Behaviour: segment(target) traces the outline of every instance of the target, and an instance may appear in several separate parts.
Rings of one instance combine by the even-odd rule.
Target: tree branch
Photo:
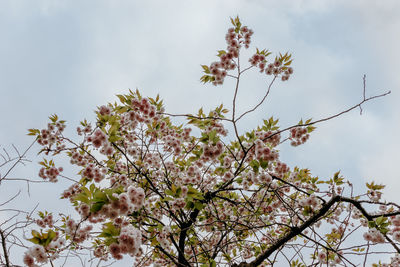
[[[283,236],[279,239],[266,250],[261,254],[254,260],[249,263],[245,262],[241,262],[240,264],[235,264],[231,266],[236,267],[254,267],[259,265],[265,260],[273,253],[288,242],[293,238],[302,233],[305,229],[309,227],[315,223],[325,215],[335,203],[341,202],[345,202],[350,203],[358,209],[370,222],[374,217],[369,214],[361,205],[358,201],[353,199],[336,195],[331,198],[322,208],[300,226],[298,227],[291,227],[289,232]],[[400,249],[385,233],[386,240],[395,248],[398,253],[400,253]]]
[[[3,231],[0,228],[0,233],[2,246],[5,260],[6,267],[9,267],[10,265],[9,261],[9,257],[8,252],[6,246],[6,238]]]

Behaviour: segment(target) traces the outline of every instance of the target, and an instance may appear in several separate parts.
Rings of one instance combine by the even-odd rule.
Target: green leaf
[[[366,183],[367,188],[371,189],[372,190],[380,190],[386,187],[384,186],[386,185],[382,185],[376,184],[373,182],[371,183]]]
[[[83,193],[81,193],[77,195],[73,198],[73,201],[78,201],[88,204],[90,203],[89,199],[87,195]]]
[[[205,205],[200,202],[195,202],[194,204],[194,208],[200,211],[201,210],[203,209]]]
[[[30,132],[26,135],[35,136],[40,134],[40,130],[36,129],[28,129],[28,132]]]
[[[47,237],[44,241],[43,246],[45,247],[49,245],[52,240],[56,237],[56,233],[54,231],[50,230],[47,233]]]
[[[201,65],[201,66],[206,74],[210,74],[210,71],[208,66],[206,65]]]
[[[54,123],[57,122],[58,118],[59,117],[55,114],[54,114],[48,118]]]
[[[214,144],[219,141],[219,136],[218,138],[216,130],[211,130],[213,131],[210,131],[208,136],[208,140],[212,141],[213,143]]]
[[[307,132],[309,133],[315,130],[317,128],[314,126],[307,126]]]
[[[40,238],[34,237],[33,238],[27,239],[29,241],[35,244],[39,244],[41,240]]]
[[[83,185],[80,189],[84,192],[81,192],[87,195],[91,195],[90,191],[88,190],[89,189],[84,186]]]
[[[96,188],[94,184],[91,184],[89,188],[91,190],[89,191],[93,193],[95,189]]]
[[[250,163],[250,165],[253,169],[254,172],[258,173],[258,172],[260,165],[259,161],[255,160],[252,160]]]
[[[123,95],[116,95],[119,99],[121,103],[126,103],[127,100],[125,96]]]
[[[90,209],[91,212],[99,212],[97,211],[101,210],[102,206],[106,203],[102,201],[101,202],[97,202],[93,203]]]
[[[171,201],[174,199],[171,197],[166,197],[161,199],[163,200],[161,201],[166,202]]]
[[[376,219],[375,221],[377,225],[381,225],[385,220],[385,217],[381,216],[377,218]]]
[[[375,222],[373,221],[368,221],[368,227],[371,228],[375,228],[376,226]]]
[[[180,197],[182,190],[180,186],[176,191],[175,193],[176,197]]]
[[[31,233],[33,237],[40,238],[41,236],[41,235],[38,231],[34,230],[32,230]]]
[[[340,171],[339,171],[335,173],[333,179],[334,183],[337,185],[341,185],[345,182],[343,182],[344,178],[340,176],[338,175],[340,175]]]
[[[93,197],[93,201],[96,202],[108,202],[108,199],[107,194],[102,191],[98,189],[94,192]]]
[[[264,159],[260,159],[260,162],[259,160],[261,168],[266,169],[268,167],[268,163],[270,162],[266,161],[262,160]]]
[[[118,236],[120,233],[120,229],[116,227],[115,226],[112,222],[108,222],[103,225],[103,227],[102,231],[103,235],[108,236]]]
[[[226,51],[224,50],[219,50],[217,56],[220,57],[225,54],[226,54]]]
[[[194,208],[194,203],[192,201],[188,201],[186,204],[185,208],[187,209],[191,209]]]
[[[174,192],[171,190],[167,189],[166,191],[165,189],[165,192],[167,195],[174,196]]]

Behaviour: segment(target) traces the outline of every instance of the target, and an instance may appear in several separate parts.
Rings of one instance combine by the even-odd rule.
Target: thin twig
[[[240,115],[235,121],[235,122],[238,121],[247,114],[252,112],[256,110],[265,100],[269,94],[272,86],[277,77],[276,74],[272,80],[269,85],[266,93],[262,99],[256,106]]]

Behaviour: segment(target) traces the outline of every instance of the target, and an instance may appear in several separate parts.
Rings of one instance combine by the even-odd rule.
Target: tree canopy
[[[382,200],[383,185],[368,182],[365,193],[354,196],[352,184],[337,172],[328,179],[316,178],[309,169],[288,166],[280,156],[279,148],[285,141],[295,147],[306,143],[318,123],[335,118],[360,107],[366,102],[390,93],[366,97],[364,76],[364,90],[360,102],[329,117],[316,120],[308,119],[286,128],[280,128],[278,119],[272,117],[265,119],[258,127],[240,133],[237,123],[248,117],[264,103],[275,83],[289,80],[293,74],[292,55],[288,53],[273,53],[266,49],[257,49],[247,61],[241,58],[241,50],[250,48],[253,32],[236,17],[231,20],[232,26],[226,34],[227,48],[218,52],[216,62],[201,66],[204,72],[200,82],[221,86],[227,78],[234,80],[231,111],[222,104],[207,113],[202,108],[196,114],[171,114],[166,112],[160,97],[144,97],[138,90],[117,96],[119,101],[97,107],[97,121],[93,124],[84,120],[77,129],[78,137],[68,137],[63,134],[67,123],[53,114],[46,128],[28,130],[42,147],[41,153],[45,155],[39,175],[43,179],[52,182],[65,178],[73,180],[73,184],[62,193],[62,198],[70,202],[80,216],[54,215],[48,211],[40,212],[36,221],[37,226],[28,239],[34,244],[24,255],[24,263],[28,266],[47,263],[54,264],[60,256],[72,251],[87,251],[99,262],[131,256],[135,266],[237,266],[312,266],[316,265],[353,266],[373,261],[383,266],[374,255],[389,254],[387,266],[400,266],[400,205]],[[239,82],[248,71],[259,71],[268,84],[264,95],[257,104],[240,113],[236,110]],[[59,155],[66,155],[81,171],[74,177],[65,177],[63,167],[56,165]],[[175,117],[187,118],[187,124],[177,124]]]

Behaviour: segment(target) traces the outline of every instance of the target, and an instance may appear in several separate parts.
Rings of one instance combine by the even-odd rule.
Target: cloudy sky
[[[327,117],[360,102],[362,97],[362,76],[367,74],[367,96],[392,91],[391,95],[363,104],[363,116],[356,110],[331,121],[320,124],[308,143],[298,148],[282,146],[281,159],[291,165],[310,168],[315,175],[327,179],[338,170],[357,187],[356,191],[362,191],[366,180],[387,184],[387,199],[396,200],[400,184],[397,166],[399,158],[400,114],[399,99],[400,75],[398,75],[400,58],[400,2],[395,0],[370,1],[354,0],[325,1],[321,0],[267,1],[258,0],[146,1],[98,0],[94,1],[30,0],[5,0],[0,2],[0,111],[1,117],[0,146],[9,149],[12,143],[22,150],[33,140],[25,134],[28,128],[40,128],[46,125],[48,116],[55,113],[67,121],[70,135],[83,117],[93,121],[95,107],[116,100],[115,94],[127,92],[129,88],[139,88],[144,95],[153,96],[159,93],[166,103],[166,110],[174,114],[196,112],[200,107],[211,108],[223,103],[230,109],[233,87],[229,80],[224,87],[205,86],[200,83],[201,69],[199,64],[208,64],[215,60],[216,51],[226,47],[224,36],[230,24],[229,17],[239,15],[243,23],[254,30],[252,52],[256,47],[278,52],[292,52],[294,73],[288,82],[275,84],[269,98],[261,109],[244,119],[240,124],[240,130],[250,129],[270,116],[280,118],[280,126],[290,126],[302,119]],[[243,110],[256,103],[266,90],[268,79],[254,71],[245,76],[239,94],[239,109]],[[38,199],[44,190],[54,191],[55,196],[63,190],[62,186],[52,185],[33,189],[32,197]],[[23,172],[26,177],[36,178],[37,164],[27,165]],[[49,192],[46,200],[41,201],[41,207],[53,207]],[[38,147],[34,147],[29,156],[35,162],[41,159],[35,157]]]

